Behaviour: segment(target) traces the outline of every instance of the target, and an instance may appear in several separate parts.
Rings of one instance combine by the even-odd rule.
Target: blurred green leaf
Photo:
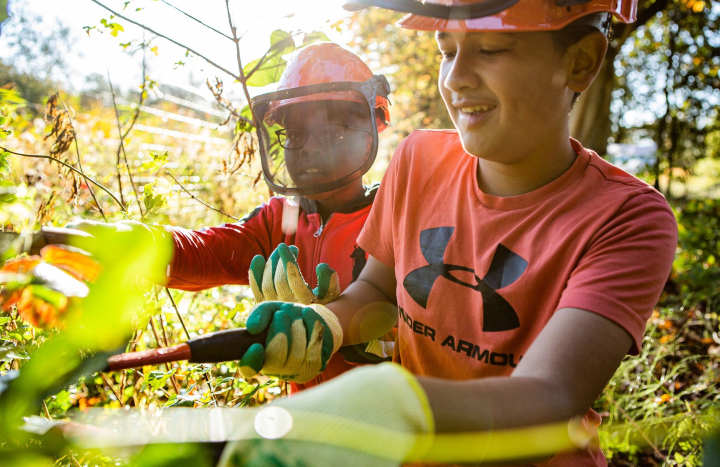
[[[276,30],[271,35],[271,45],[266,54],[262,57],[249,63],[243,70],[246,77],[248,86],[257,87],[262,87],[277,82],[280,78],[287,65],[287,63],[283,56],[293,51],[295,47],[293,38],[290,33],[280,30]]]
[[[167,182],[160,178],[155,180],[151,183],[144,185],[143,190],[143,200],[146,210],[146,215],[166,205],[166,200],[170,191],[166,186],[162,186]]]
[[[182,444],[153,444],[144,447],[141,452],[131,459],[130,464],[136,467],[175,467],[183,465],[197,467],[210,467],[214,465],[212,452],[208,446],[199,443],[195,444],[184,443]]]
[[[141,166],[142,170],[150,171],[150,173],[155,173],[167,163],[170,154],[166,151],[165,153],[161,154],[154,152],[150,152],[151,159],[143,162]]]
[[[24,346],[16,346],[11,342],[5,341],[0,348],[0,361],[10,361],[14,359],[28,359],[29,355]]]
[[[110,35],[116,38],[119,32],[124,32],[124,30],[123,26],[117,23],[112,23],[103,18],[102,20],[101,18],[101,24],[106,27],[104,28],[110,29]]]
[[[8,4],[8,0],[0,0],[0,23],[1,23],[8,18],[9,18],[9,15],[7,9]]]
[[[330,40],[324,32],[320,31],[316,31],[308,34],[305,34],[302,43],[302,47],[309,45],[316,42],[330,42]]]
[[[175,372],[175,370],[166,371],[166,372],[158,370],[149,373],[146,377],[145,381],[142,386],[143,390],[149,386],[153,392],[165,386],[168,380]]]

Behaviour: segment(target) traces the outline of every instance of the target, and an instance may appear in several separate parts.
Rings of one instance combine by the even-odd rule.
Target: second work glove
[[[267,330],[266,344],[253,344],[246,352],[240,362],[240,371],[245,378],[251,377],[261,371],[268,376],[274,376],[286,381],[305,383],[324,371],[328,360],[339,349],[343,339],[343,333],[337,317],[327,308],[319,304],[305,305],[297,303],[264,302],[255,306],[248,318],[246,324],[247,330],[252,334],[259,334]]]
[[[312,290],[305,281],[297,264],[298,248],[281,243],[273,252],[267,261],[260,255],[255,256],[251,263],[249,274],[249,281],[256,303],[275,300],[306,304],[327,304],[337,299],[340,294],[340,287],[337,273],[325,263],[320,263],[316,268],[318,286]]]

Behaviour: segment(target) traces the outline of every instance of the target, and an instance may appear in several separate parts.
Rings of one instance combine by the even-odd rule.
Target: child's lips
[[[496,108],[496,106],[488,105],[481,105],[477,106],[464,106],[458,108],[459,112],[460,122],[463,126],[473,126],[485,120],[491,116]]]

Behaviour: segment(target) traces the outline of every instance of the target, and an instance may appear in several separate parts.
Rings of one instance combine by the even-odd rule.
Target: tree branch
[[[234,40],[231,37],[220,31],[204,23],[193,16],[187,13],[175,6],[171,4],[165,0],[160,0],[167,5],[200,24],[213,31],[230,40]]]
[[[179,185],[181,189],[189,195],[194,200],[198,202],[208,208],[223,215],[233,219],[240,222],[240,219],[226,213],[209,205],[201,200],[195,196],[174,177],[166,168],[162,169]]]
[[[45,155],[34,155],[19,153],[8,149],[4,147],[0,147],[0,150],[23,157],[46,159],[56,162],[64,166],[77,173],[88,181],[94,184],[111,196],[116,203],[121,207],[123,211],[127,211],[126,207],[117,198],[114,194],[101,184],[96,181],[71,165],[51,156]]]
[[[134,182],[124,145],[124,140],[134,125],[139,115],[140,109],[144,99],[145,87],[146,80],[145,75],[145,61],[143,58],[143,84],[141,90],[141,94],[138,106],[129,127],[125,133],[122,132],[119,111],[116,102],[116,97],[108,69],[108,79],[111,91],[113,104],[116,116],[117,124],[120,140],[120,145],[118,149],[118,163],[121,150],[122,152],[126,167],[133,191],[135,195],[141,217],[145,216],[140,202],[139,195]],[[118,167],[118,177],[120,181],[120,173]]]
[[[103,219],[107,222],[107,219],[101,206],[95,195],[94,191],[90,185],[87,185],[90,193]],[[77,136],[75,131],[73,131],[74,143],[76,151],[79,170],[84,173],[84,170],[82,166],[78,143],[77,140]],[[70,117],[70,113],[68,108],[60,97],[59,92],[57,93],[58,97],[64,109]],[[72,126],[72,118],[70,123]]]
[[[228,19],[229,24],[236,47],[236,56],[239,72],[239,77],[236,79],[241,83],[247,102],[248,106],[251,112],[253,126],[257,129],[260,126],[257,124],[258,120],[251,105],[251,99],[247,85],[247,79],[243,71],[242,60],[241,60],[239,44],[240,39],[237,36],[237,30],[232,21],[232,17],[229,6],[229,0],[225,0]]]
[[[208,58],[194,50],[164,35],[157,32],[149,27],[128,18],[116,12],[97,0],[90,0],[94,3],[116,16],[149,32],[165,39],[172,43],[189,51],[195,55],[203,59],[210,64],[237,80],[241,78]]]
[[[121,154],[124,150],[124,146],[122,133],[120,125],[120,117],[116,102],[115,94],[112,82],[110,78],[109,68],[107,72],[112,98],[114,108],[115,112],[118,129],[120,140],[119,146],[117,150],[116,161],[116,167],[118,187],[120,199],[124,204],[123,190],[121,170],[121,162],[120,158]]]

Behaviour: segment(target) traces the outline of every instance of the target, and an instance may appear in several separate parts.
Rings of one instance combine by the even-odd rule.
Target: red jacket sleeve
[[[172,234],[174,242],[174,254],[168,273],[168,287],[190,291],[197,291],[213,287],[230,284],[248,285],[248,270],[253,257],[258,254],[268,257],[276,246],[286,240],[281,228],[283,201],[278,198],[272,198],[269,202],[262,205],[236,223],[194,230],[167,226],[166,229]]]

